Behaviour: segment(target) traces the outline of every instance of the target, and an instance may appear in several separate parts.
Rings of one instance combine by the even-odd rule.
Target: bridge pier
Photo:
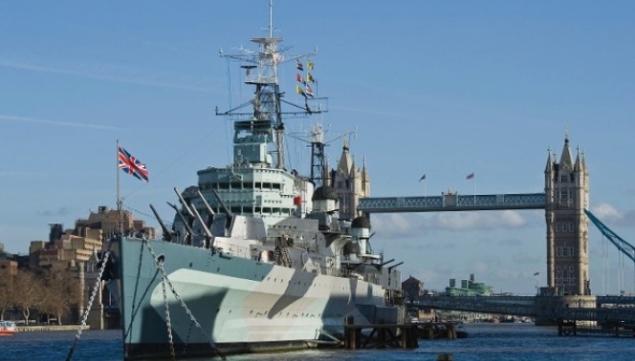
[[[560,326],[559,320],[562,320],[559,316],[563,310],[574,309],[594,309],[597,305],[597,300],[595,296],[536,296],[535,301],[535,324],[538,326],[552,326],[556,325]]]

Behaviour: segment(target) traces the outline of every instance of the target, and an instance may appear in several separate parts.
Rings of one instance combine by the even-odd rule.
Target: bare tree
[[[14,277],[8,272],[0,272],[0,321],[4,321],[4,316],[6,311],[11,309],[14,305]]]
[[[70,311],[72,306],[78,304],[79,288],[77,280],[69,269],[61,272],[49,272],[46,276],[46,280],[43,301],[41,305],[41,311],[49,315],[54,315],[59,325],[61,325],[63,319]]]
[[[33,273],[26,270],[18,271],[16,278],[15,276],[14,293],[14,303],[22,312],[26,325],[28,325],[32,311],[42,304],[43,296],[43,281]]]

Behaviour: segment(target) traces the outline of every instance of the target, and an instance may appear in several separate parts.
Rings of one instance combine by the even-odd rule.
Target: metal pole
[[[273,0],[269,0],[269,37],[272,38],[273,36]]]
[[[116,177],[116,203],[118,218],[118,230],[120,235],[123,235],[123,223],[122,206],[122,202],[120,194],[120,182],[119,159],[119,141],[117,138],[116,143],[115,163]]]

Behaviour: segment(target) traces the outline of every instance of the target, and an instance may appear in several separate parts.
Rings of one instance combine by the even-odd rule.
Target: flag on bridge
[[[474,178],[475,177],[475,173],[471,172],[473,173],[471,173],[466,176],[466,180],[470,180]]]
[[[118,146],[118,167],[124,171],[124,172],[133,176],[140,180],[145,180],[143,181],[150,182],[148,177],[149,173],[145,164],[141,163],[137,158],[133,156],[126,150],[122,147]]]
[[[419,182],[420,182],[426,179],[426,174],[424,174],[420,177]]]

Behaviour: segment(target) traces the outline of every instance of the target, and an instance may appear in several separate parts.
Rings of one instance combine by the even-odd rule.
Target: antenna
[[[256,88],[252,99],[237,106],[231,105],[229,110],[222,112],[216,111],[216,115],[226,116],[234,121],[234,147],[235,151],[234,165],[251,164],[258,164],[286,170],[285,153],[285,125],[282,117],[296,117],[322,113],[328,110],[319,103],[327,98],[314,97],[311,90],[311,107],[305,93],[305,106],[295,104],[282,98],[285,93],[281,91],[278,76],[278,66],[284,63],[291,62],[301,63],[299,60],[316,54],[299,55],[288,57],[283,56],[286,49],[278,49],[282,39],[274,36],[273,19],[273,0],[269,0],[268,34],[263,37],[255,37],[250,40],[258,46],[258,51],[252,51],[242,48],[235,54],[220,52],[220,56],[230,60],[238,61],[247,73],[244,83]],[[256,152],[250,150],[255,139],[268,146]],[[283,110],[282,105],[290,109]],[[228,71],[228,80],[231,81],[230,75]]]
[[[273,36],[273,0],[269,0],[269,37],[272,38]]]

